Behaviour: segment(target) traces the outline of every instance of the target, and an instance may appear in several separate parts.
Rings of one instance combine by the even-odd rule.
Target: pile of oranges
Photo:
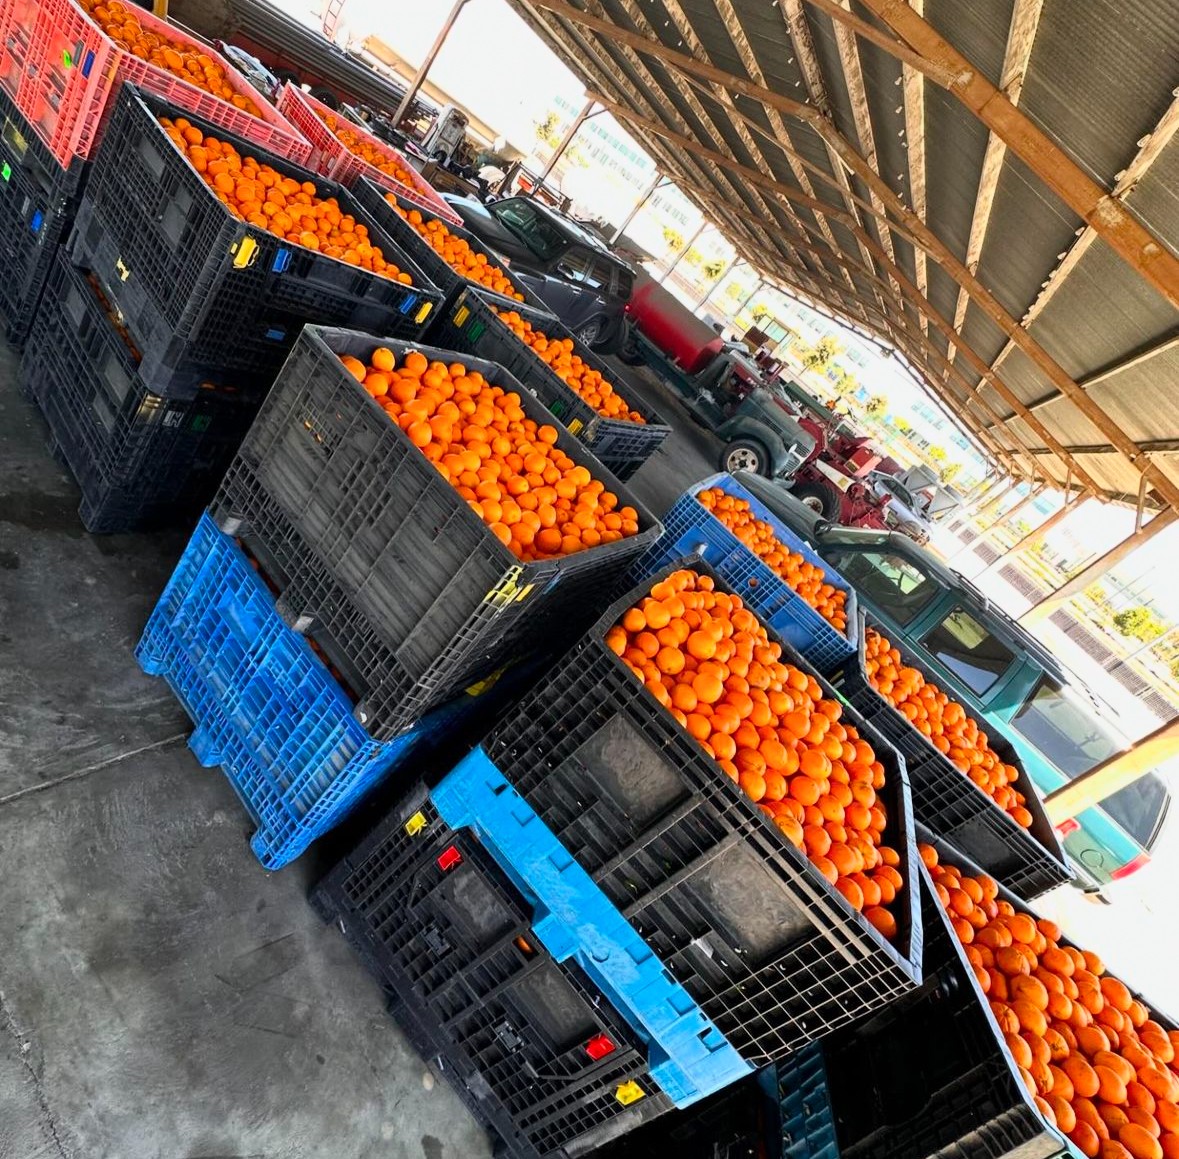
[[[136,5],[124,5],[118,0],[77,0],[81,6],[106,35],[125,51],[256,117],[262,116],[258,105],[248,97],[237,93],[229,84],[226,72],[213,58],[185,43],[144,28],[136,15]]]
[[[898,852],[882,843],[888,817],[876,794],[885,784],[885,769],[854,727],[841,722],[842,704],[825,698],[815,678],[781,661],[782,650],[738,596],[715,590],[712,578],[682,569],[659,582],[606,633],[606,643],[715,762],[771,818],[784,837],[804,853],[823,876],[886,937],[895,937],[898,923],[888,908],[904,885]]]
[[[526,418],[519,395],[487,382],[481,374],[458,363],[429,362],[421,352],[407,352],[399,368],[393,352],[381,346],[373,351],[369,366],[349,355],[340,357],[346,367],[517,558],[525,562],[557,558],[635,535],[639,530],[637,510],[619,503],[619,498],[557,446],[558,430]]]
[[[865,672],[873,687],[963,773],[1019,825],[1026,829],[1032,825],[1032,816],[1025,806],[1026,797],[1014,787],[1019,777],[1019,770],[1001,759],[990,746],[987,736],[959,702],[952,699],[918,670],[904,665],[901,656],[888,639],[869,627],[865,636]]]
[[[997,884],[985,875],[974,877],[939,861],[936,850],[924,845],[919,848],[939,896],[993,1012],[1024,1083],[1043,1116],[1066,1135],[1090,1159],[1179,1159],[1179,1030],[1164,1030],[1120,980],[1108,974],[1097,955],[1062,944],[1062,932],[1055,922],[1034,917],[997,898]]]
[[[490,263],[486,255],[475,251],[466,240],[452,233],[443,222],[437,219],[425,220],[421,212],[415,209],[407,211],[399,205],[395,195],[390,193],[385,196],[390,206],[420,234],[440,257],[458,274],[507,297],[523,302],[523,295],[517,291],[502,269]]]
[[[556,375],[572,389],[600,415],[607,418],[643,424],[646,420],[625,401],[602,375],[587,364],[575,353],[573,339],[550,339],[541,331],[535,328],[515,311],[497,311],[498,315],[519,339],[553,370]]]
[[[846,593],[827,582],[825,572],[779,540],[770,524],[758,519],[751,513],[749,501],[729,496],[720,487],[700,491],[695,498],[705,507],[811,607],[833,627],[846,635]]]
[[[332,133],[351,153],[399,183],[410,188],[416,188],[415,178],[408,168],[395,159],[390,153],[364,139],[346,123],[342,123],[334,114],[316,108],[315,113]]]
[[[207,135],[183,117],[173,118],[158,119],[165,132],[233,216],[296,244],[407,285],[413,285],[411,276],[385,258],[380,247],[370,243],[367,226],[341,211],[336,198],[321,199],[313,182],[300,182],[249,156],[242,158],[233,145]]]

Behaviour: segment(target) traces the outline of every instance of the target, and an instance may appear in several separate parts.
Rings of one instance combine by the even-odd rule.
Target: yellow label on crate
[[[121,281],[126,281],[130,276],[130,271],[121,258],[116,260],[115,267]]]
[[[234,255],[233,266],[238,270],[252,265],[257,256],[258,245],[254,237],[246,236],[235,246],[229,251]]]
[[[415,836],[423,830],[427,824],[427,820],[424,814],[419,811],[409,818],[405,824],[405,831],[411,837]]]
[[[432,302],[426,301],[422,306],[415,317],[415,322],[419,323],[423,323],[432,311],[433,306]]]
[[[570,433],[575,435],[582,429],[584,425],[581,421],[575,419],[567,425],[567,428]]]
[[[506,669],[500,668],[488,677],[469,686],[464,690],[465,694],[475,697],[481,695],[495,685]]]
[[[468,307],[464,305],[457,310],[453,316],[453,322],[456,326],[461,327],[470,315],[470,311]]]
[[[633,1079],[617,1087],[615,1098],[623,1105],[629,1105],[645,1097],[645,1093],[639,1084]]]
[[[484,601],[503,606],[528,594],[532,588],[532,584],[526,585],[522,590],[517,586],[517,582],[523,574],[522,569],[518,566],[512,568],[501,583],[487,593]]]

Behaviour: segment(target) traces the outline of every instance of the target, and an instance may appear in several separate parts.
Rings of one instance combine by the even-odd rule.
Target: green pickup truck
[[[832,526],[794,498],[780,482],[741,472],[736,478],[792,529],[805,538],[856,590],[861,606],[886,634],[915,654],[944,687],[981,718],[998,727],[1013,742],[1039,792],[1046,794],[1128,746],[1128,739],[1121,735],[1086,688],[1072,681],[1058,660],[969,581],[903,535],[893,532]],[[1158,773],[1151,773],[1056,827],[1083,888],[1093,893],[1145,866],[1164,826],[1170,803],[1169,793]]]

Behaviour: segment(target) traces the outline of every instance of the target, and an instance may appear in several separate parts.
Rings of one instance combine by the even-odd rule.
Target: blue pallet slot
[[[839,1159],[839,1151],[821,1044],[813,1043],[794,1053],[787,1061],[765,1068],[758,1076],[758,1084],[771,1103],[777,1106],[779,1111],[780,1151],[770,1153],[777,1159]]]
[[[250,845],[266,869],[278,869],[298,857],[317,838],[334,827],[374,785],[428,741],[454,727],[473,697],[463,696],[434,712],[391,741],[374,742],[354,716],[352,702],[308,643],[282,620],[270,590],[234,540],[220,531],[204,514],[145,628],[135,653],[145,673],[164,676],[196,726],[189,745],[202,766],[220,765],[259,828]]]
[[[635,585],[673,561],[694,553],[700,554],[728,583],[735,587],[757,615],[825,674],[855,654],[858,642],[859,622],[855,589],[804,541],[729,474],[719,473],[695,484],[678,499],[663,520],[665,533],[637,562],[629,573],[629,584]],[[779,540],[827,573],[827,582],[846,593],[847,635],[830,625],[695,498],[700,491],[716,487],[733,497],[748,501],[753,516],[770,524]]]
[[[685,1107],[741,1078],[753,1070],[703,1012],[601,890],[485,754],[476,748],[432,791],[431,798],[442,819],[452,828],[473,828],[484,847],[536,909],[532,931],[558,962],[572,957],[648,1044],[650,1074],[677,1107]]]

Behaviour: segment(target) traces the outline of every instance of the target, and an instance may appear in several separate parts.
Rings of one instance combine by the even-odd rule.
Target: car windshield
[[[981,695],[994,685],[1015,661],[1015,653],[981,622],[960,606],[953,610],[924,636],[922,644],[933,657],[974,692]]]
[[[833,547],[825,549],[823,554],[846,579],[869,601],[900,625],[907,625],[935,598],[939,590],[937,583],[911,562],[900,555],[884,551],[865,550],[861,551],[843,550]]]
[[[1085,772],[1123,750],[1128,743],[1105,726],[1096,712],[1095,705],[1068,685],[1045,674],[1037,683],[1031,695],[1012,720],[1012,726],[1033,746],[1071,779]],[[1152,772],[1104,799],[1100,806],[1140,844],[1147,847],[1155,834],[1169,800],[1166,788],[1159,777]]]
[[[500,222],[523,241],[533,253],[543,260],[549,260],[561,252],[566,246],[566,240],[550,221],[525,199],[515,198],[491,204],[488,208]]]

